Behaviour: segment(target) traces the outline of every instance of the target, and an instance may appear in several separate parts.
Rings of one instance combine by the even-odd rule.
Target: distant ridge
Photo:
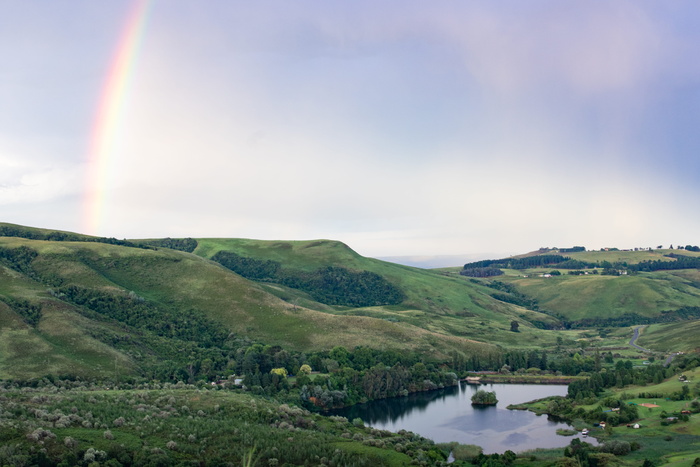
[[[514,253],[472,253],[470,254],[442,255],[384,256],[375,258],[380,260],[408,266],[416,267],[426,269],[430,269],[448,267],[461,267],[466,263],[493,258],[497,258],[508,257]]]

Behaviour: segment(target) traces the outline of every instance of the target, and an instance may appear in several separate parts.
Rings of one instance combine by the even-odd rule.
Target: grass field
[[[483,322],[489,322],[489,326],[465,319],[452,311],[449,305],[440,305],[443,318],[432,323],[430,318],[437,311],[416,309],[413,305],[352,310],[322,305],[308,299],[296,301],[295,290],[277,288],[278,294],[269,293],[274,284],[257,284],[241,277],[205,258],[170,249],[149,250],[98,243],[37,241],[18,238],[0,238],[0,247],[13,248],[26,245],[40,253],[31,263],[37,273],[62,287],[73,285],[114,292],[133,293],[165,308],[184,311],[195,310],[229,331],[256,341],[279,345],[292,350],[321,350],[340,345],[350,348],[362,346],[416,350],[442,359],[450,351],[470,352],[493,348],[487,338],[501,334],[509,338],[508,319],[515,315],[512,307],[472,292],[491,309],[481,308]],[[36,329],[26,325],[5,304],[0,304],[0,312],[7,316],[0,326],[0,333],[4,338],[0,348],[0,374],[10,377],[26,377],[42,372],[97,376],[118,371],[129,373],[135,364],[128,355],[105,346],[91,336],[103,334],[100,330],[112,326],[109,321],[89,319],[72,306],[51,296],[50,287],[0,264],[0,294],[42,305],[42,319]],[[407,279],[414,284],[422,282],[423,294],[436,293],[435,302],[460,301],[463,308],[473,303],[468,293],[463,300],[453,289],[464,284],[450,279],[417,270],[416,279]],[[374,260],[365,261],[383,273],[393,272],[392,280],[401,281],[401,271],[410,269]],[[358,256],[341,244],[336,242],[308,247],[303,250],[338,250],[344,259]],[[117,327],[109,330],[109,334],[126,336],[127,332]],[[487,332],[470,332],[470,327],[478,331],[483,327]],[[326,258],[330,253],[314,255]]]
[[[700,290],[686,280],[675,275],[664,273],[642,273],[638,275],[618,276],[585,275],[575,276],[564,275],[545,278],[538,275],[538,271],[525,271],[519,276],[509,276],[504,279],[516,285],[526,294],[536,299],[541,309],[556,312],[571,320],[590,318],[606,318],[633,313],[649,317],[657,316],[661,311],[677,309],[686,306],[696,306],[700,301]]]
[[[328,307],[321,304],[310,302],[308,297],[298,291],[277,285],[274,294],[290,302],[304,305],[316,310],[339,315],[372,317],[416,326],[432,332],[505,345],[541,346],[545,342],[550,346],[554,340],[538,329],[528,325],[529,321],[556,322],[552,317],[493,299],[490,295],[492,291],[486,287],[470,283],[461,276],[409,267],[360,256],[342,243],[324,240],[287,242],[277,241],[261,241],[245,239],[198,239],[199,245],[194,253],[207,258],[222,250],[231,251],[242,256],[278,261],[286,268],[306,270],[323,267],[329,264],[376,273],[403,290],[407,297],[401,305],[361,308]],[[526,336],[510,333],[510,322],[518,319],[523,325],[520,329]]]
[[[664,255],[675,254],[698,257],[700,253],[690,251],[674,249],[655,249],[651,251],[647,250],[631,251],[591,251],[568,253],[563,253],[564,256],[568,256],[574,259],[587,262],[600,262],[607,261],[611,263],[620,262],[626,262],[629,264],[635,264],[645,261],[672,261],[672,259]]]
[[[641,336],[638,342],[640,345],[667,352],[677,352],[681,351],[686,352],[694,351],[700,348],[700,321],[695,320],[688,322],[683,322],[664,324],[657,324],[649,325]]]
[[[700,457],[700,415],[696,414],[690,416],[689,422],[681,421],[665,426],[661,414],[675,415],[690,408],[690,401],[676,401],[670,400],[666,397],[654,398],[629,398],[624,402],[637,404],[638,408],[640,429],[636,430],[623,427],[614,428],[614,432],[627,440],[635,440],[642,445],[642,449],[630,455],[631,458],[642,459],[646,457],[659,457],[670,462],[684,462],[688,459]],[[613,394],[621,394],[633,395],[641,393],[657,393],[669,396],[673,393],[680,391],[683,386],[690,386],[691,392],[697,392],[700,388],[697,383],[700,379],[700,368],[684,373],[691,382],[685,383],[678,380],[677,375],[659,384],[641,387],[631,386],[613,390]],[[638,404],[649,403],[660,407],[643,407]]]
[[[350,348],[361,346],[415,350],[430,356],[443,356],[453,350],[464,352],[488,351],[497,347],[531,349],[554,348],[558,337],[563,338],[565,348],[581,346],[626,346],[630,329],[545,331],[542,326],[558,327],[561,323],[552,315],[560,315],[569,320],[612,317],[628,313],[654,317],[662,310],[695,305],[700,302],[700,274],[696,271],[673,271],[624,276],[581,276],[537,277],[537,271],[509,271],[495,279],[515,284],[521,292],[537,300],[541,313],[494,298],[500,291],[487,287],[487,281],[474,281],[459,275],[455,269],[425,270],[362,257],[342,242],[326,240],[300,241],[263,241],[247,239],[199,239],[194,254],[162,248],[154,250],[91,242],[30,240],[16,237],[0,237],[0,248],[30,247],[40,253],[30,264],[43,282],[0,264],[0,295],[25,300],[44,307],[43,318],[36,329],[26,325],[11,310],[0,305],[0,312],[6,317],[0,325],[0,332],[5,337],[0,358],[0,374],[18,374],[9,361],[17,357],[19,349],[36,349],[37,358],[30,358],[22,368],[29,373],[43,367],[60,372],[104,374],[119,368],[128,373],[136,363],[122,350],[106,348],[94,337],[106,332],[118,339],[127,339],[128,332],[104,320],[100,321],[51,296],[48,289],[72,285],[123,294],[132,293],[162,307],[183,312],[196,311],[233,334],[295,350],[321,350],[340,345]],[[329,305],[315,301],[305,292],[271,282],[252,282],[211,261],[210,257],[223,249],[243,256],[279,261],[283,268],[310,271],[330,265],[374,273],[402,290],[406,297],[401,304],[355,308]],[[698,341],[679,326],[651,326],[639,344],[658,350],[691,350]],[[608,252],[639,260],[646,258],[647,252]],[[519,332],[510,331],[513,320],[519,323]],[[134,347],[133,352],[150,351]],[[608,253],[592,252],[596,257]]]

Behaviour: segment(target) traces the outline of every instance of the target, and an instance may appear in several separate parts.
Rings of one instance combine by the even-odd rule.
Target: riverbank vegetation
[[[690,466],[700,455],[700,402],[698,398],[700,394],[700,358],[696,355],[680,355],[667,367],[657,364],[641,367],[633,367],[623,361],[618,361],[613,368],[607,369],[586,379],[570,383],[567,398],[557,397],[522,405],[538,413],[545,413],[568,421],[579,430],[590,430],[588,435],[597,438],[599,447],[575,439],[565,452],[566,456],[576,460],[579,465],[600,465],[601,459],[600,454],[613,454],[615,458],[603,458],[627,465],[660,465],[674,459],[686,459]]]
[[[471,397],[471,401],[472,405],[477,405],[486,406],[495,405],[499,402],[494,391],[477,390]]]
[[[115,390],[88,383],[62,381],[53,383],[44,379],[33,388],[11,383],[0,385],[0,465],[29,465],[102,466],[239,465],[247,458],[251,465],[329,465],[398,466],[412,464],[432,465],[447,458],[448,453],[441,450],[428,440],[408,432],[393,433],[373,429],[340,417],[322,417],[300,408],[240,393],[182,384],[147,384],[128,389]]]

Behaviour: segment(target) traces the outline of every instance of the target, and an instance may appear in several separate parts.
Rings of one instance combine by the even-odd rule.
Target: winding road
[[[642,347],[636,344],[637,339],[640,335],[640,330],[646,327],[645,325],[641,325],[634,328],[633,332],[633,336],[629,342],[629,345],[635,347],[635,348],[645,352],[651,352],[651,350]],[[679,353],[671,353],[665,360],[663,366],[669,366],[673,358]]]
[[[633,331],[634,331],[633,336],[629,342],[629,346],[630,345],[636,348],[645,352],[651,352],[651,350],[643,348],[635,343],[638,338],[640,334],[640,329],[642,329],[647,326],[639,326],[635,327]]]

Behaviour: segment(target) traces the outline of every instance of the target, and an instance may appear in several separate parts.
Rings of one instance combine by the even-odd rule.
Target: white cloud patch
[[[153,6],[111,161],[100,234],[119,237],[168,236],[219,236],[265,238],[336,238],[366,254],[388,255],[521,250],[575,244],[632,246],[681,240],[699,225],[682,212],[682,200],[698,200],[695,188],[683,191],[654,172],[666,155],[640,143],[641,122],[674,117],[650,115],[654,100],[676,86],[698,86],[698,66],[677,57],[691,56],[697,43],[675,30],[673,12],[656,10],[652,3],[633,1],[591,4],[587,2],[517,2],[423,3],[361,2],[350,5],[281,2],[273,9],[235,2],[202,9],[179,1]],[[80,122],[68,99],[51,99],[51,89],[61,89],[64,82],[55,81],[40,102],[25,93],[16,102],[34,102],[22,115],[21,135],[73,115],[73,123],[49,138],[38,130],[30,159],[0,159],[0,204],[50,203],[57,198],[79,195],[84,186],[74,149],[91,128],[69,135],[59,155],[53,157],[55,140]],[[105,66],[106,58],[87,49],[81,56],[93,71]],[[84,104],[101,87],[83,72],[87,90],[77,100]],[[33,114],[52,116],[36,127],[29,120]],[[0,121],[11,122],[15,115],[0,108]],[[39,46],[28,59],[43,64]],[[15,82],[4,95],[20,95]],[[69,62],[60,79],[72,76]],[[44,68],[33,79],[47,80]],[[85,43],[72,37],[60,44]]]
[[[19,158],[4,157],[0,156],[0,204],[4,205],[15,204],[29,204],[43,202],[49,202],[58,198],[79,193],[82,189],[82,171],[81,167],[63,168],[44,166],[39,166],[26,162]]]

